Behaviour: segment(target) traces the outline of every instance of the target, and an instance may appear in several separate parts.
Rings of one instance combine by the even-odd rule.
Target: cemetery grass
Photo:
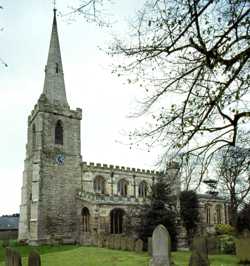
[[[123,251],[120,251],[102,248],[88,247],[73,245],[60,245],[52,246],[46,245],[38,247],[20,246],[14,240],[11,244],[11,247],[19,251],[22,257],[23,266],[27,266],[27,256],[31,250],[36,250],[41,256],[42,266],[94,266],[98,265],[105,266],[148,266],[149,259],[150,259],[146,252],[139,253]],[[214,255],[209,257],[212,266],[237,266],[237,259],[235,256],[225,255]],[[176,266],[187,266],[190,254],[190,252],[173,252],[172,256]],[[5,266],[4,259],[4,249],[0,240],[0,266]]]

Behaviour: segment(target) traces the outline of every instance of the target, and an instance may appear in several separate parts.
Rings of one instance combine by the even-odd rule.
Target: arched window
[[[139,192],[138,190],[139,197],[141,197],[146,198],[147,196],[148,185],[147,184],[145,181],[142,181],[139,185],[139,190],[138,188]]]
[[[90,216],[89,209],[85,207],[82,210],[81,215],[82,213],[82,224],[83,232],[90,232]]]
[[[222,217],[221,216],[222,210],[221,212],[222,209],[220,205],[217,205],[216,208],[216,218],[217,224],[221,224],[222,222],[222,218],[221,220]]]
[[[123,233],[123,226],[124,214],[125,214],[124,210],[120,209],[113,209],[110,213],[111,230],[111,234],[119,234]]]
[[[96,193],[105,194],[105,181],[104,177],[100,176],[96,176],[94,180],[94,190]]]
[[[32,149],[34,150],[36,147],[36,128],[35,124],[33,124],[32,129]]]
[[[122,179],[120,181],[119,179],[117,190],[119,195],[123,196],[127,196],[128,192],[128,182],[126,180]]]
[[[59,119],[56,124],[55,131],[55,144],[58,144],[63,145],[63,128],[62,123]]]
[[[207,203],[205,206],[206,221],[207,224],[211,224],[211,218],[210,207]]]

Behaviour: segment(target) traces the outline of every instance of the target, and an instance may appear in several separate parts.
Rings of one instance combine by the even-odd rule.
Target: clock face
[[[64,163],[64,155],[63,154],[60,154],[56,155],[56,156],[55,160],[58,165],[63,165]]]

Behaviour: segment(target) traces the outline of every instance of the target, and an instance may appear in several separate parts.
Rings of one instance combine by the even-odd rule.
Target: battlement
[[[160,175],[160,172],[158,171],[146,169],[137,168],[125,167],[126,166],[112,165],[105,164],[90,162],[84,162],[86,161],[82,162],[82,166],[87,168],[102,169],[111,171],[115,171],[128,172],[132,172],[141,174],[156,175]]]

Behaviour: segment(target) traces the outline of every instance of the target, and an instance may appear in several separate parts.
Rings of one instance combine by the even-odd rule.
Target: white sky
[[[86,23],[82,18],[70,24],[58,16],[59,33],[68,101],[72,109],[79,107],[83,109],[83,117],[81,125],[82,155],[84,161],[89,161],[128,166],[139,168],[153,168],[156,158],[156,153],[132,149],[120,142],[128,142],[128,138],[123,136],[122,132],[136,126],[137,122],[126,117],[136,105],[135,99],[140,94],[139,89],[127,84],[111,73],[110,63],[115,59],[108,56],[97,47],[107,47],[112,41],[112,36],[108,30]],[[5,8],[0,11],[0,28],[4,27],[4,31],[0,31],[0,57],[10,65],[6,68],[0,64],[0,120],[1,124],[0,139],[0,215],[18,212],[21,196],[22,173],[24,166],[27,125],[27,118],[42,91],[44,76],[44,67],[46,63],[52,24],[52,1],[39,0],[33,1],[8,0],[4,1],[0,0],[0,4]],[[138,9],[143,1],[125,0],[127,1],[117,1],[112,8],[114,22],[117,18],[125,20]],[[126,23],[116,22],[112,30],[119,29],[120,32],[124,32]],[[58,5],[59,11],[65,9],[69,0],[59,0]]]

